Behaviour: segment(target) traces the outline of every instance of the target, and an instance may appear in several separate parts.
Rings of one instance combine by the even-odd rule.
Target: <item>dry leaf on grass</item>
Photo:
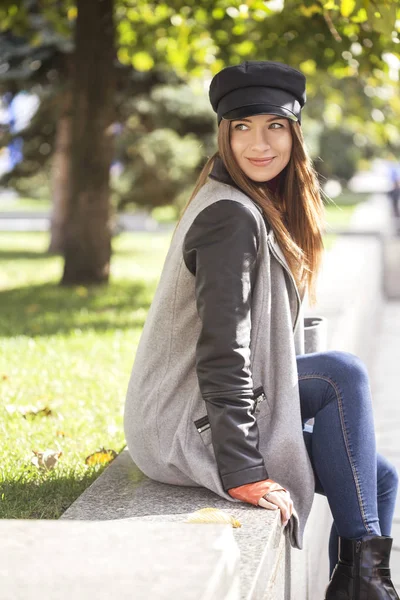
[[[78,296],[83,297],[87,297],[88,295],[88,289],[83,286],[78,286],[80,287],[75,288],[75,291]]]
[[[219,509],[214,508],[210,507],[205,507],[207,508],[200,509],[190,514],[187,519],[185,523],[192,523],[196,524],[203,523],[215,523],[230,524],[234,528],[241,527],[241,523],[235,518],[231,515]]]
[[[5,405],[5,409],[10,415],[16,413],[16,412],[23,416],[25,419],[29,418],[53,416],[53,410],[46,406],[38,408],[33,405],[27,405],[22,407],[10,404]]]
[[[20,406],[19,411],[25,419],[26,418],[44,417],[53,416],[53,411],[47,406],[40,408],[35,407],[31,406],[24,406],[26,407],[21,407]]]
[[[30,304],[32,305],[28,305],[25,309],[25,313],[30,314],[32,314],[38,312],[40,308],[40,305],[36,304]]]
[[[107,464],[113,460],[117,455],[117,454],[114,450],[110,449],[101,448],[100,450],[86,457],[85,462],[88,465],[93,466],[99,464]]]
[[[36,455],[31,459],[32,464],[33,464],[38,468],[49,470],[53,469],[62,455],[62,451],[57,451],[49,449],[41,452],[34,450],[31,451]]]
[[[67,437],[72,439],[72,436],[69,434],[61,430],[57,430],[56,432],[56,436],[61,437]]]

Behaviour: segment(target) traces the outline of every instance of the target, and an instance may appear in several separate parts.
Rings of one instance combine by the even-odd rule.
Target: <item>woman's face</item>
[[[230,144],[237,163],[244,173],[251,179],[258,182],[269,181],[279,174],[287,165],[290,159],[292,144],[292,137],[290,125],[288,119],[274,115],[263,114],[244,118],[239,120],[230,121]]]

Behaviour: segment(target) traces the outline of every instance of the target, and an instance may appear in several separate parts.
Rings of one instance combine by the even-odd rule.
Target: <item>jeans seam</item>
[[[344,441],[348,458],[353,475],[360,509],[364,527],[368,533],[373,533],[373,531],[369,526],[367,522],[363,500],[363,496],[358,478],[357,470],[353,462],[352,453],[349,446],[348,435],[344,416],[344,412],[342,404],[342,396],[336,383],[328,377],[315,374],[313,375],[303,375],[298,377],[299,380],[312,379],[314,378],[321,379],[329,383],[334,389],[337,399],[340,419]]]

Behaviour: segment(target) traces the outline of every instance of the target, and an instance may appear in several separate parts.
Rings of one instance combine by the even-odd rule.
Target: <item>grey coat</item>
[[[304,354],[304,328],[301,299],[283,254],[267,226],[257,205],[239,189],[221,182],[209,179],[189,205],[174,234],[155,295],[142,332],[128,388],[124,419],[125,435],[130,454],[140,469],[152,479],[171,484],[203,486],[232,501],[222,482],[214,451],[210,429],[198,427],[206,413],[196,370],[196,346],[202,325],[195,302],[195,278],[184,263],[183,250],[186,235],[195,219],[204,209],[222,200],[230,200],[246,206],[257,223],[259,239],[257,280],[251,295],[251,337],[249,349],[253,389],[263,389],[265,400],[258,405],[255,417],[258,428],[258,447],[268,469],[268,475],[289,490],[294,503],[295,511],[287,526],[290,541],[294,547],[301,548],[304,529],[312,504],[315,485],[313,471],[303,439],[296,360],[296,354]]]

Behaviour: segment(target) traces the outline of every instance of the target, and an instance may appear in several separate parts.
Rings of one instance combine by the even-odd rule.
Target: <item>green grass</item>
[[[326,232],[324,236],[324,246],[326,250],[330,250],[335,242],[337,236],[331,231],[338,230],[346,230],[349,225],[355,209],[358,204],[366,199],[365,195],[350,193],[352,192],[346,192],[333,201],[325,205]]]
[[[18,197],[16,200],[12,199],[0,199],[0,213],[3,212],[50,212],[51,208],[50,200],[46,200],[24,197]]]
[[[154,234],[143,233],[123,234],[114,240],[113,275],[109,286],[62,288],[57,285],[62,271],[62,259],[45,254],[48,239],[46,234],[2,233],[0,239],[0,390],[0,518],[57,518],[103,470],[104,466],[86,466],[85,458],[103,447],[119,452],[125,445],[122,422],[125,394],[136,348],[172,233]],[[42,472],[32,464],[33,450],[42,451],[47,449],[61,450],[62,454],[54,470]],[[31,406],[37,409],[49,406],[53,415],[24,418],[20,411]]]
[[[330,227],[337,228],[346,228],[348,225],[355,209],[357,205],[328,205],[325,207],[326,215],[326,219],[328,226],[328,230]]]

